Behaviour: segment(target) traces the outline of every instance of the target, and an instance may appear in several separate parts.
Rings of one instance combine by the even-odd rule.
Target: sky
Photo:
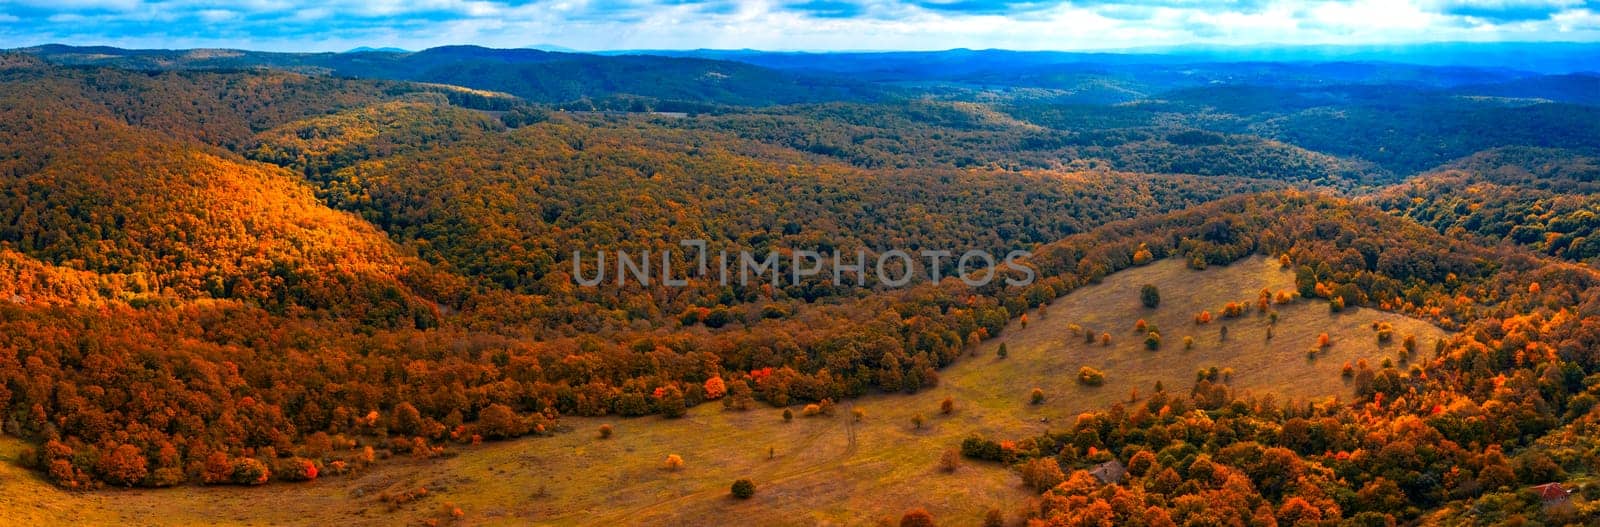
[[[861,50],[934,50],[955,48],[1041,50],[1093,50],[1204,45],[1399,44],[1421,42],[1548,41],[1600,42],[1600,0],[1089,0],[1085,1],[873,0],[155,0],[0,0],[0,49],[54,43],[145,48],[218,47],[282,51],[341,51],[361,46],[419,49],[455,43],[507,48],[552,45],[581,50],[664,49]]]

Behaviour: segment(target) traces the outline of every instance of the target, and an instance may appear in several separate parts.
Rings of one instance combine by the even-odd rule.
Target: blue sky
[[[225,47],[291,51],[337,51],[359,46],[389,46],[416,49],[452,43],[504,47],[554,44],[583,50],[733,48],[780,50],[853,50],[981,48],[1080,50],[1199,44],[1385,44],[1434,41],[1600,41],[1600,0],[1090,0],[1086,1],[876,0],[369,0],[0,0],[0,49],[54,42],[149,48]]]

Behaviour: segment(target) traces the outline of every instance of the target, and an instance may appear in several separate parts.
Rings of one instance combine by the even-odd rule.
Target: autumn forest
[[[1585,73],[1358,62],[1217,62],[967,51],[918,54],[585,54],[456,46],[415,52],[285,53],[47,46],[0,51],[0,420],[9,472],[0,473],[0,520],[44,488],[67,509],[94,499],[172,499],[185,493],[334,492],[362,510],[337,521],[372,525],[695,524],[745,517],[758,524],[1257,526],[1597,525],[1600,503],[1600,76]],[[860,284],[834,282],[831,263],[803,281],[732,283],[690,273],[683,283],[578,284],[597,264],[572,255],[611,251],[670,255],[672,268],[695,267],[681,240],[705,240],[708,249],[778,254],[782,273],[794,251],[878,255],[888,250],[1028,251],[1029,284],[964,284],[954,259],[933,265],[944,280],[890,288],[868,272]],[[827,452],[810,470],[884,464],[859,490],[896,489],[869,508],[807,496],[823,483],[781,466],[787,451]],[[539,456],[551,478],[543,505],[479,504],[464,487],[492,482],[511,455]],[[749,459],[720,459],[652,448],[730,422],[770,432]],[[638,449],[649,465],[598,484],[548,458],[607,449],[608,442]],[[476,460],[495,466],[451,486],[398,477]],[[780,516],[761,501],[794,498],[815,515]],[[241,505],[220,522],[284,524]],[[120,518],[128,524],[181,524],[156,512]],[[662,481],[653,492],[623,492],[623,479]],[[47,512],[15,522],[95,523]],[[1003,404],[975,395],[976,385],[1006,393]],[[1242,293],[1215,285],[1239,277]]]

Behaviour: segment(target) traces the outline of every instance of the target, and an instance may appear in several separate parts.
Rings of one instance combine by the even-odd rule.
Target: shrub
[[[675,472],[681,470],[684,466],[684,460],[678,454],[671,454],[665,458],[663,467],[667,470]]]
[[[1377,332],[1376,338],[1379,343],[1385,343],[1391,341],[1393,336],[1394,330],[1393,326],[1387,322],[1378,322],[1375,328]]]
[[[961,455],[970,458],[989,461],[1003,461],[1004,453],[1000,443],[975,435],[964,438],[960,449]]]
[[[1110,346],[1112,342],[1112,336],[1108,333],[1102,333],[1100,337],[1100,341],[1102,346]]]
[[[1001,343],[998,348],[996,353],[997,357],[1003,359],[1008,356],[1008,352],[1007,347],[1005,343]]]
[[[1236,318],[1241,316],[1244,314],[1245,308],[1244,304],[1237,302],[1229,302],[1223,306],[1222,314],[1224,318]]]
[[[952,413],[954,409],[954,402],[952,397],[947,396],[940,402],[940,412],[947,415]]]
[[[1185,336],[1183,340],[1185,350],[1189,350],[1193,348],[1194,344],[1194,338],[1191,336]]]
[[[802,410],[801,415],[805,417],[813,417],[821,415],[822,411],[820,405],[816,404],[807,404]]]
[[[852,408],[852,416],[854,421],[859,422],[863,421],[866,416],[865,410],[861,408]]]
[[[939,462],[939,467],[943,472],[952,473],[958,469],[960,460],[960,453],[955,449],[947,449],[942,452]]]
[[[785,422],[789,422],[793,420],[794,415],[791,409],[785,408],[782,413],[782,417]]]
[[[705,381],[703,385],[706,400],[716,400],[725,396],[727,392],[726,385],[721,376],[713,376]]]
[[[599,428],[599,439],[610,439],[613,435],[613,429],[612,425],[608,424],[602,424]]]
[[[1035,405],[1039,405],[1043,403],[1045,399],[1045,395],[1041,388],[1036,387],[1032,389],[1030,396],[1030,404]]]
[[[1204,310],[1196,315],[1194,320],[1197,325],[1202,325],[1210,323],[1213,319],[1212,314],[1208,310]]]
[[[1143,265],[1153,260],[1154,256],[1152,252],[1142,243],[1139,248],[1133,253],[1132,259],[1133,265]]]
[[[900,523],[900,527],[933,527],[934,523],[931,514],[922,509],[914,509],[905,513],[902,517]]]
[[[1151,284],[1146,284],[1141,287],[1140,294],[1141,303],[1147,308],[1155,308],[1159,306],[1161,300],[1159,291],[1157,287]]]
[[[911,419],[914,429],[921,429],[925,422],[925,417],[921,414],[916,414]]]
[[[748,479],[738,479],[730,486],[730,492],[735,498],[742,499],[749,499],[755,494],[755,487],[752,481]]]
[[[255,458],[241,458],[234,460],[231,480],[235,483],[249,485],[260,485],[266,483],[269,478],[270,472],[265,463]]]
[[[307,481],[316,479],[319,474],[319,470],[314,462],[308,459],[295,457],[278,462],[273,473],[276,479],[287,481]]]
[[[1104,373],[1088,366],[1080,367],[1078,375],[1078,383],[1088,386],[1101,386],[1104,382]]]
[[[1331,341],[1329,335],[1326,333],[1322,333],[1318,335],[1317,348],[1327,348],[1331,346]]]
[[[1158,350],[1161,344],[1161,338],[1160,334],[1154,331],[1150,331],[1147,335],[1144,341],[1145,346],[1148,350],[1153,351]]]
[[[1343,311],[1345,307],[1345,299],[1341,296],[1335,296],[1330,301],[1329,305],[1331,313],[1338,313]]]

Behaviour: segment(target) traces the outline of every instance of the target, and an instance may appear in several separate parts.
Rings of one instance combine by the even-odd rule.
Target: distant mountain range
[[[149,50],[48,45],[13,50],[59,65],[112,67],[145,71],[275,69],[311,74],[448,84],[510,94],[528,101],[579,110],[711,111],[720,108],[935,97],[962,100],[1024,99],[1077,104],[1115,104],[1148,98],[1163,93],[1218,84],[1303,88],[1349,85],[1402,85],[1425,89],[1477,88],[1461,95],[1494,96],[1537,94],[1549,100],[1583,102],[1599,98],[1596,75],[1581,72],[1600,69],[1600,44],[1459,43],[1397,46],[1315,47],[1228,47],[1132,50],[1128,52],[1046,52],[979,50],[808,53],[743,50],[657,50],[581,53],[549,44],[517,49],[494,49],[475,46],[445,46],[418,51],[363,47],[340,53],[289,53],[215,49]],[[1495,88],[1512,81],[1523,85]]]

